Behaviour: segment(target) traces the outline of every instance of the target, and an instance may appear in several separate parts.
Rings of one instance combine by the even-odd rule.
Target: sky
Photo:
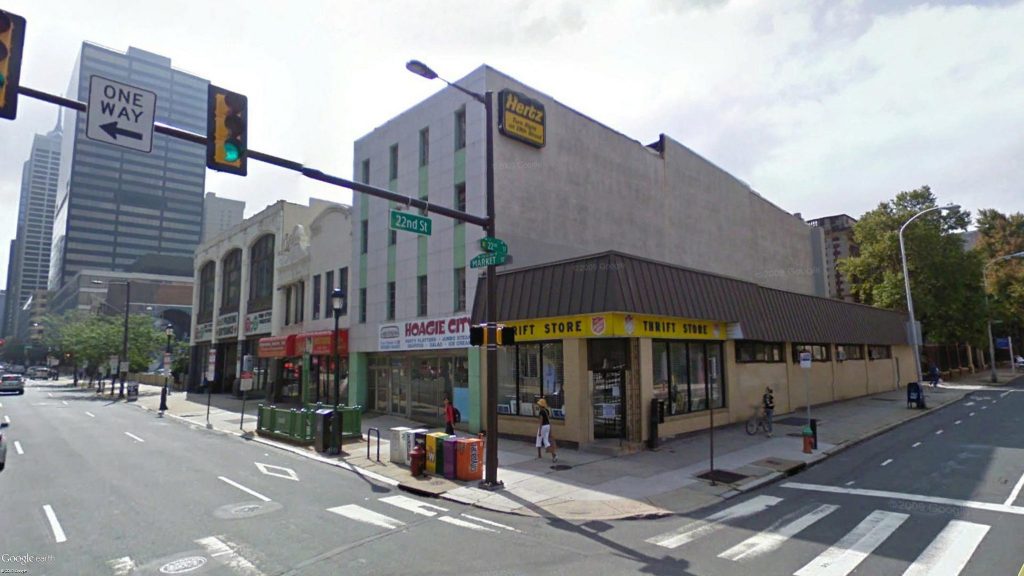
[[[809,218],[844,213],[857,217],[902,191],[930,185],[941,203],[957,203],[974,213],[983,208],[1024,213],[1024,34],[1024,1],[798,0],[513,0],[502,2],[452,1],[232,0],[0,0],[0,7],[28,20],[21,85],[63,96],[83,40],[121,51],[133,46],[172,58],[172,65],[249,97],[249,148],[297,160],[336,175],[352,177],[352,142],[443,87],[405,71],[405,61],[418,58],[452,81],[486,63],[641,143],[655,142],[663,132],[739,178],[776,205]],[[0,120],[0,204],[10,207],[0,213],[0,276],[6,277],[9,241],[14,235],[22,166],[29,154],[33,134],[50,131],[58,118],[56,106],[21,97],[16,121]],[[351,203],[351,193],[252,161],[247,178],[207,171],[207,191],[246,202],[246,217],[281,199],[305,204],[310,196]]]

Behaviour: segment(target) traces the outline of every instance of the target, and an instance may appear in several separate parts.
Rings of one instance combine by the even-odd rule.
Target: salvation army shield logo
[[[604,333],[606,325],[605,318],[602,316],[596,316],[591,319],[591,326],[592,332],[596,335],[601,335]]]
[[[632,335],[634,331],[634,320],[632,315],[627,315],[624,320],[625,327],[625,331],[628,335]]]

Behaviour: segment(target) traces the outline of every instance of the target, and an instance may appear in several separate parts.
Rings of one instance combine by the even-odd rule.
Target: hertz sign
[[[545,145],[546,114],[543,104],[520,93],[505,89],[499,92],[499,102],[501,109],[499,117],[499,129],[502,134],[532,146],[540,148]]]

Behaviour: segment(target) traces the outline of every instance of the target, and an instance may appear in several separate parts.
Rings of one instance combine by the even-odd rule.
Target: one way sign
[[[151,152],[156,100],[156,93],[98,76],[90,76],[90,90],[87,114],[87,138],[146,153]]]

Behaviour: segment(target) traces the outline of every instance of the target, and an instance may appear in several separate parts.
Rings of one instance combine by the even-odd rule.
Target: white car
[[[24,394],[24,377],[18,374],[3,374],[0,378],[0,392],[17,392],[19,395]]]
[[[3,430],[1,430],[9,425],[5,422],[1,422],[0,425],[0,472],[5,468],[7,448],[6,441],[4,438]]]

